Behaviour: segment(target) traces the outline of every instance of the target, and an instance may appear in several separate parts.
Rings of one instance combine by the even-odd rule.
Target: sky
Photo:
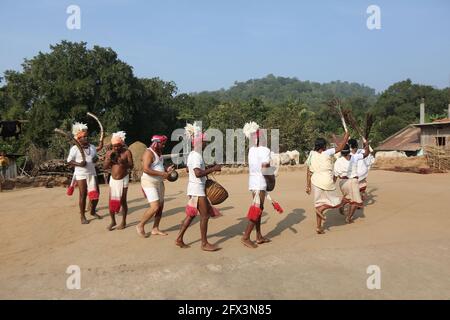
[[[120,59],[132,66],[136,77],[159,77],[164,80],[175,82],[180,93],[229,88],[235,82],[264,77],[269,74],[319,82],[339,80],[364,84],[381,92],[396,82],[410,78],[413,82],[442,88],[450,86],[450,0],[372,0],[318,1],[284,0],[161,0],[157,1],[119,0],[34,0],[0,0],[0,74],[9,69],[20,70],[24,58],[31,58],[39,52],[49,52],[49,46],[63,40],[88,42],[88,47],[95,45],[110,47],[118,53]],[[70,15],[66,11],[69,5],[76,5],[81,9],[80,29],[68,30],[66,22]],[[366,11],[371,4],[380,7],[381,29],[368,30],[367,21],[371,14]]]

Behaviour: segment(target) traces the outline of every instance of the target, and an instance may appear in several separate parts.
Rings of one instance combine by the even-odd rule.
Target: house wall
[[[450,150],[450,125],[440,127],[436,126],[430,126],[422,127],[421,130],[421,143],[422,147],[429,146],[436,146],[436,137],[442,137],[442,136],[446,137],[446,144],[445,148]]]

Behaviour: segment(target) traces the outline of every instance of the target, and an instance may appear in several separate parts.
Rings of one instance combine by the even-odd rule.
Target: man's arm
[[[105,155],[104,163],[103,166],[105,170],[110,169],[112,167],[112,163],[111,156],[112,151],[108,151]]]
[[[221,165],[216,164],[216,165],[207,169],[203,170],[199,168],[194,168],[194,172],[197,178],[200,178],[206,176],[211,173],[217,171],[221,171]]]
[[[86,165],[86,161],[77,162],[75,161],[76,157],[76,153],[72,151],[72,149],[71,148],[67,161],[68,164],[74,166],[85,167]]]
[[[306,178],[306,193],[309,194],[311,193],[311,178],[312,174],[309,168],[310,167],[307,167]]]
[[[133,169],[134,165],[133,158],[132,154],[130,150],[125,151],[127,152],[128,167],[131,171]]]
[[[338,153],[342,151],[347,143],[349,139],[350,134],[349,133],[348,131],[347,131],[344,136],[344,138],[340,145],[335,149],[335,153]]]
[[[369,144],[367,140],[365,138],[364,141],[364,151],[363,158],[365,158],[369,156],[370,152]]]

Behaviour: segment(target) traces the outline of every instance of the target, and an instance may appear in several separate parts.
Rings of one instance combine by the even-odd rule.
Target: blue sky
[[[95,44],[113,48],[122,60],[133,66],[135,74],[140,77],[158,77],[176,82],[180,92],[211,90],[230,87],[234,82],[263,77],[268,74],[321,82],[340,80],[362,83],[381,91],[395,82],[409,78],[418,83],[433,85],[439,88],[450,86],[450,0],[389,0],[304,1],[246,0],[162,0],[158,1],[92,0],[38,0],[34,1],[14,0],[0,0],[0,74],[9,69],[19,70],[24,58],[31,58],[40,51],[47,52],[50,46],[64,39],[72,41],[86,41],[90,47]],[[81,30],[67,30],[66,25],[67,16],[66,8],[73,3],[81,8]],[[381,8],[381,30],[368,30],[366,9],[373,3]]]

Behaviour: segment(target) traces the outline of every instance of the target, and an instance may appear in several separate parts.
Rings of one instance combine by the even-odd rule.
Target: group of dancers
[[[324,233],[322,224],[326,219],[324,211],[331,208],[339,208],[340,213],[344,215],[347,223],[352,223],[355,210],[362,207],[368,171],[370,167],[370,154],[368,142],[364,138],[364,149],[359,149],[356,139],[350,139],[347,131],[342,142],[337,148],[327,148],[327,142],[322,138],[316,140],[314,150],[310,152],[307,162],[307,194],[314,192],[315,209],[317,220],[317,233]],[[255,122],[245,123],[243,131],[250,143],[248,155],[249,175],[249,189],[252,201],[247,214],[247,225],[241,238],[241,243],[252,249],[271,241],[261,233],[261,218],[266,198],[280,214],[284,210],[268,193],[274,188],[274,169],[270,164],[270,150],[267,146],[266,137]],[[219,210],[212,205],[206,194],[206,180],[208,175],[221,170],[221,164],[206,165],[203,156],[203,149],[207,146],[206,135],[195,123],[185,126],[186,135],[192,145],[192,151],[188,154],[186,165],[188,176],[186,215],[174,244],[182,248],[190,247],[184,242],[184,234],[196,216],[200,215],[201,248],[206,251],[217,251],[218,247],[207,240],[208,219],[221,216]],[[145,225],[151,218],[155,218],[150,235],[168,235],[159,228],[164,208],[165,187],[164,183],[175,169],[175,165],[165,166],[162,155],[168,139],[165,135],[154,135],[151,139],[151,145],[145,151],[142,157],[143,172],[141,178],[142,191],[149,204],[140,221],[136,226],[136,231],[139,236],[146,238]],[[96,147],[88,142],[88,125],[76,122],[72,127],[72,134],[81,147],[73,146],[70,150],[67,162],[75,167],[69,194],[73,192],[75,185],[79,190],[79,204],[81,224],[89,224],[85,216],[87,199],[89,199],[89,212],[94,218],[101,219],[96,210],[100,193],[95,167],[98,152],[103,148],[103,141]],[[133,155],[125,145],[126,132],[120,131],[112,135],[110,150],[106,152],[103,165],[105,170],[111,170],[109,182],[109,209],[111,221],[107,228],[109,231],[125,229],[128,210],[127,199],[130,172],[133,168]],[[337,193],[335,183],[338,178],[342,196]],[[122,213],[122,221],[117,226],[116,215]],[[254,228],[256,232],[255,242],[249,239]],[[333,165],[333,156],[340,155]],[[348,211],[343,210],[347,204]]]
[[[345,218],[346,223],[353,223],[353,217],[356,210],[362,208],[366,197],[367,179],[368,173],[374,159],[371,153],[369,144],[367,140],[363,138],[364,148],[358,150],[358,143],[356,139],[349,139],[350,136],[347,130],[342,141],[336,148],[327,148],[327,144],[326,140],[322,138],[318,138],[315,142],[314,150],[310,152],[309,156],[306,162],[307,166],[307,172],[306,193],[309,194],[313,191],[316,217],[316,233],[321,234],[325,233],[322,224],[326,219],[324,213],[326,209],[339,208],[339,211]],[[341,191],[341,196],[337,191],[336,181],[339,180],[338,184]],[[334,158],[336,160],[333,165]]]

